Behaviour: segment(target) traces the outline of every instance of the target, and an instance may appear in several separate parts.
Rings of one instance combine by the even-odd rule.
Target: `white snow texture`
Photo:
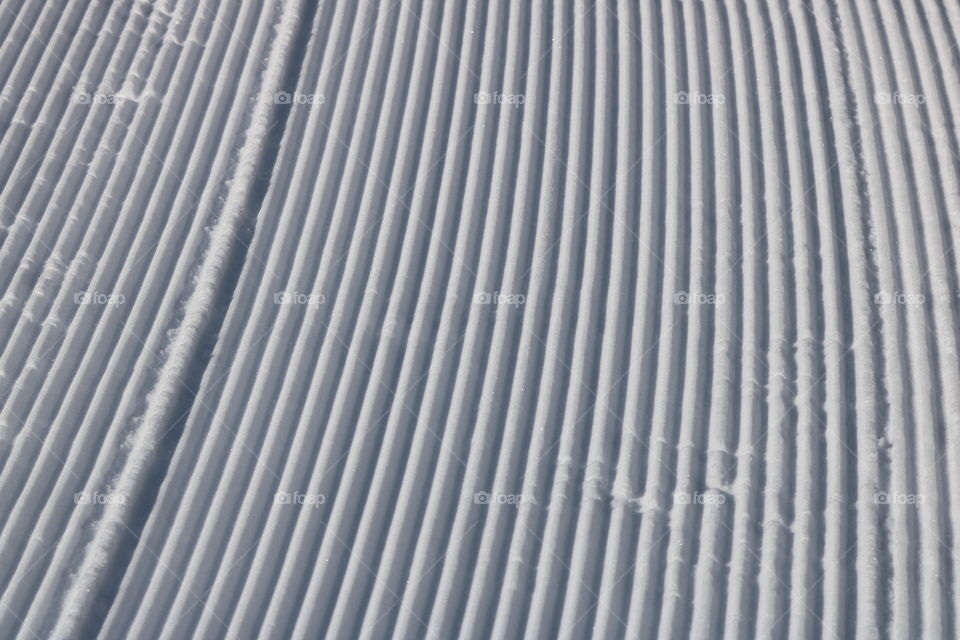
[[[960,633],[960,222],[960,0],[0,0],[0,638],[957,638]]]

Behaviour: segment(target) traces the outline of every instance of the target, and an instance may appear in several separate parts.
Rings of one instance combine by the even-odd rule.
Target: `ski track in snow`
[[[606,637],[946,638],[960,635],[960,554],[960,257],[960,6],[953,0],[855,2],[851,0],[490,0],[0,0],[0,636],[29,638]]]

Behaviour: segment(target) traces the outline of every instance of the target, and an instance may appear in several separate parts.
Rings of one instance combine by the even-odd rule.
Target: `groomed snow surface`
[[[960,2],[945,0],[0,0],[0,638],[59,638],[956,638],[960,633],[960,255]]]

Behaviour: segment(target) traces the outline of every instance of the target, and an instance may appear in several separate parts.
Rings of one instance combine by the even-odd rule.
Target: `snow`
[[[2,637],[954,637],[960,630],[960,563],[952,533],[960,523],[960,267],[960,139],[959,5],[948,2],[871,3],[779,0],[695,2],[337,2],[333,0],[165,0],[158,2],[23,0],[0,4],[0,613]]]

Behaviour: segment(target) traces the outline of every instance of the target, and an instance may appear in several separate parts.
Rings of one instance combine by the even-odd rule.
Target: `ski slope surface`
[[[960,4],[955,0],[0,0],[0,638],[957,638],[960,634]]]

